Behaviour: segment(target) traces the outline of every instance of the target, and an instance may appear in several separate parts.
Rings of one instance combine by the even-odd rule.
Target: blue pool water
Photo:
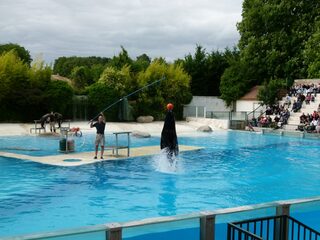
[[[118,161],[106,161],[75,167],[62,167],[50,166],[22,160],[0,157],[0,236],[8,236],[70,228],[112,222],[119,222],[150,217],[184,214],[201,210],[206,210],[296,198],[301,198],[320,195],[319,154],[320,141],[228,131],[200,135],[196,137],[179,137],[179,144],[202,146],[200,150],[182,153],[173,165],[160,155],[135,158]],[[0,137],[0,151],[12,151],[32,155],[57,154],[58,143],[59,139],[35,137]],[[92,151],[93,134],[85,140],[79,139],[76,143],[76,151]],[[132,144],[136,146],[159,145],[159,138],[144,139],[132,138]],[[13,150],[22,145],[23,150]]]

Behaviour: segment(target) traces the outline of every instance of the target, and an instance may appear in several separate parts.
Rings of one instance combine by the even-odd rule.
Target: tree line
[[[240,38],[237,48],[239,52],[229,59],[230,66],[226,69],[222,77],[220,87],[222,100],[223,98],[228,105],[242,96],[253,86],[258,85],[262,85],[259,95],[260,100],[267,104],[272,103],[276,100],[279,89],[289,87],[295,79],[316,78],[320,78],[320,14],[320,2],[317,0],[310,0],[306,1],[300,0],[244,0],[242,10],[242,21],[236,25],[240,34]]]
[[[243,0],[242,21],[236,25],[241,36],[238,44],[231,49],[209,52],[200,45],[196,46],[194,54],[189,53],[183,58],[168,63],[163,57],[152,59],[146,54],[142,54],[134,59],[130,57],[126,49],[122,46],[119,54],[110,58],[94,56],[90,57],[60,57],[56,59],[52,68],[39,61],[32,61],[29,52],[23,47],[16,44],[0,44],[0,121],[36,119],[39,114],[50,110],[59,111],[66,116],[71,114],[70,106],[74,94],[88,96],[89,108],[91,116],[116,100],[164,76],[166,80],[153,87],[133,96],[128,99],[132,111],[135,117],[139,115],[152,115],[157,119],[163,118],[165,111],[164,107],[169,100],[175,103],[177,116],[181,119],[183,105],[188,103],[193,95],[208,96],[220,96],[229,105],[245,94],[254,85],[263,85],[259,92],[259,99],[266,104],[274,102],[278,96],[279,89],[289,87],[296,78],[320,78],[320,4],[318,0],[301,1],[291,0]],[[51,80],[51,73],[71,79],[71,83]],[[119,115],[115,107],[109,111],[109,120],[117,120]],[[27,111],[28,106],[35,111]]]
[[[8,51],[4,51],[0,56],[0,121],[30,121],[33,119],[38,119],[45,113],[51,110],[67,114],[68,117],[68,104],[65,104],[72,101],[73,93],[73,89],[66,82],[58,81],[51,81],[51,75],[52,71],[50,67],[45,65],[42,61],[33,61],[31,64],[31,58],[29,53],[22,46],[20,50],[16,50],[15,45],[11,45],[15,47]],[[21,49],[22,56],[20,53]]]

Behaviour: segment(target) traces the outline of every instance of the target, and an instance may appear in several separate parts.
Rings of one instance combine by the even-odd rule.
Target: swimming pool
[[[75,167],[63,167],[51,166],[8,158],[0,158],[1,175],[0,180],[0,236],[16,235],[112,222],[125,221],[150,217],[183,214],[201,210],[207,210],[288,199],[320,195],[319,156],[320,141],[228,131],[199,135],[195,137],[179,137],[179,144],[202,146],[206,148],[191,152],[182,153],[175,166],[158,156],[139,157],[120,161],[107,161]],[[31,141],[28,137],[14,137],[12,142],[20,144],[26,148],[39,148],[39,151],[29,151],[28,154],[37,154],[41,152],[56,154],[58,143],[52,139],[35,138]],[[140,139],[132,138],[132,142],[135,146],[159,144],[159,137],[148,139]],[[92,150],[93,135],[88,137],[86,142],[77,142],[80,151]],[[5,148],[7,140],[1,139],[0,147]]]

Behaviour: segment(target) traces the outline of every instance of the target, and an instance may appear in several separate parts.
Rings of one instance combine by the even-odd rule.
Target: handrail
[[[318,237],[320,237],[320,232],[319,232],[316,230],[310,227],[294,218],[290,217],[292,216],[287,216],[289,219],[295,223],[298,223],[296,224],[300,225],[308,230],[314,234]]]
[[[248,113],[247,114],[247,119],[249,115],[253,113],[259,108],[263,106],[263,104],[259,104],[258,107],[257,107],[252,111]]]
[[[243,230],[245,238],[246,240],[249,236],[254,240],[253,236],[248,234],[248,233],[252,234],[256,237],[256,233],[262,240],[265,236],[268,240],[270,235],[277,239],[283,239],[290,240],[297,239],[297,240],[301,239],[306,240],[308,235],[310,240],[314,235],[316,240],[320,236],[320,232],[312,228],[290,216],[286,215],[280,215],[278,216],[274,216],[264,217],[246,220],[230,223],[228,224],[228,236],[228,240],[235,240],[235,230],[229,229],[230,224],[230,228],[235,226]],[[295,224],[297,225],[297,229],[295,231]],[[232,230],[234,234],[229,233]],[[303,234],[299,235],[301,231]]]
[[[27,240],[43,238],[47,238],[60,237],[77,234],[81,234],[100,231],[108,231],[116,226],[123,228],[139,227],[153,224],[168,223],[179,221],[194,219],[203,217],[215,215],[216,216],[220,215],[238,213],[261,209],[265,209],[285,205],[305,204],[320,201],[320,196],[316,196],[318,197],[314,197],[299,199],[295,199],[271,202],[251,205],[247,205],[239,207],[228,208],[212,210],[213,211],[204,211],[191,213],[183,215],[169,216],[158,217],[126,222],[118,223],[110,223],[106,224],[75,228],[70,228],[63,230],[58,230],[50,232],[44,232],[36,234],[32,234],[0,238],[2,240]]]
[[[239,239],[243,239],[242,236],[244,236],[244,239],[257,240],[263,240],[263,238],[252,233],[237,226],[231,223],[228,223],[228,227],[227,238],[228,240]],[[239,232],[237,235],[236,232]],[[238,236],[237,238],[235,237]]]

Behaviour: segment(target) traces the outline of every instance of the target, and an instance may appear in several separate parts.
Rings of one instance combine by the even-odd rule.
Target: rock
[[[155,119],[151,116],[140,116],[137,118],[137,122],[140,123],[150,123]]]
[[[139,138],[150,138],[151,137],[150,133],[138,131],[133,131],[132,134],[132,136]]]
[[[212,132],[212,128],[210,126],[206,125],[204,126],[202,126],[197,129],[197,131],[206,132]]]

